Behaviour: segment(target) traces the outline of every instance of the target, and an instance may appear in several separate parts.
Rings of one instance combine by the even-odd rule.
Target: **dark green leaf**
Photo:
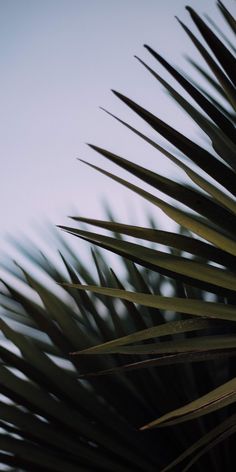
[[[204,149],[174,129],[133,101],[118,92],[113,91],[116,96],[125,103],[159,133],[163,136],[185,154],[188,158],[194,162],[235,196],[236,195],[235,184],[235,173],[219,161],[208,151]]]
[[[76,289],[89,291],[94,293],[101,294],[126,300],[142,305],[165,310],[172,310],[176,312],[180,312],[192,315],[200,316],[206,318],[212,318],[232,321],[236,322],[236,309],[233,305],[190,299],[185,299],[173,297],[166,297],[142,293],[132,292],[129,291],[103,287],[78,285],[69,284],[70,287]]]
[[[197,103],[208,115],[223,132],[235,143],[235,131],[234,127],[231,122],[202,94],[182,75],[173,67],[159,54],[155,51],[149,46],[145,45],[144,47],[151,53],[153,57],[164,66],[167,70],[180,84]]]
[[[212,31],[196,13],[191,7],[186,7],[191,16],[192,19],[201,33],[208,45],[211,49],[215,55],[217,59],[235,86],[236,82],[234,71],[235,71],[236,63],[235,59],[231,53],[224,45],[219,39]]]

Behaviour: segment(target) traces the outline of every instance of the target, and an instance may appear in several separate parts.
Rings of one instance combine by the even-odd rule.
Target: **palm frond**
[[[152,130],[166,139],[176,151],[171,152],[113,113],[107,113],[183,170],[186,177],[184,183],[165,177],[101,147],[89,145],[100,155],[129,173],[127,179],[94,164],[87,165],[148,201],[179,225],[179,234],[156,229],[154,211],[149,226],[135,226],[117,222],[110,212],[106,221],[83,216],[72,216],[80,227],[60,226],[64,231],[92,244],[92,269],[87,266],[65,240],[59,234],[56,243],[61,258],[58,265],[28,242],[17,244],[19,250],[41,275],[37,275],[21,263],[4,267],[9,277],[2,281],[1,298],[0,395],[0,462],[13,470],[49,472],[80,471],[148,472],[174,470],[235,470],[235,453],[230,442],[235,429],[236,374],[234,359],[236,352],[236,218],[235,71],[234,48],[225,33],[219,37],[198,15],[191,7],[188,11],[203,40],[198,39],[189,27],[178,20],[205,61],[203,65],[192,59],[188,60],[206,80],[210,89],[201,87],[149,46],[144,47],[184,90],[184,97],[142,59],[137,59],[167,91],[208,138],[209,146],[203,147],[121,93],[114,92],[116,96],[149,125]],[[127,275],[122,277],[111,269],[104,250],[120,255]],[[217,7],[228,27],[235,32],[235,20],[220,0]],[[139,179],[139,186],[130,182],[129,175]],[[95,231],[88,231],[81,223],[95,226]],[[146,184],[153,188],[153,194],[146,190]],[[99,234],[97,227],[110,234]],[[167,296],[166,284],[172,292]],[[215,92],[221,97],[218,104]]]

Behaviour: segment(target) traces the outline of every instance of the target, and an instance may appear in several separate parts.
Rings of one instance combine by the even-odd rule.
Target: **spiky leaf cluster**
[[[34,255],[34,264],[48,276],[48,285],[21,267],[13,271],[18,284],[3,283],[1,332],[8,341],[0,346],[0,390],[2,397],[0,404],[0,461],[15,470],[51,472],[58,471],[124,471],[210,470],[234,470],[234,450],[231,446],[236,428],[235,418],[236,376],[234,359],[236,352],[236,242],[235,235],[236,221],[235,70],[234,45],[213,25],[208,26],[193,9],[188,7],[192,22],[190,28],[179,21],[205,62],[203,66],[192,60],[193,67],[206,79],[211,88],[204,89],[168,62],[150,46],[145,45],[146,49],[170,74],[185,91],[183,96],[140,58],[143,65],[200,128],[210,143],[207,148],[199,145],[123,94],[113,92],[157,133],[157,142],[113,114],[118,121],[169,159],[187,175],[184,183],[179,183],[104,149],[91,145],[94,150],[142,181],[138,186],[96,165],[89,165],[148,201],[153,208],[157,207],[181,227],[179,234],[159,230],[151,223],[146,227],[133,226],[110,220],[104,221],[75,216],[73,220],[112,232],[108,235],[78,227],[61,227],[67,232],[94,245],[93,257],[98,279],[63,242],[61,253],[64,269],[59,269],[42,255]],[[111,269],[99,247],[121,256],[127,274],[126,280],[121,279]],[[219,0],[217,5],[229,28],[235,33],[235,20]],[[163,136],[176,151],[171,152],[158,144],[158,135]],[[145,183],[164,194],[164,198],[158,197],[143,188]],[[167,297],[164,290],[165,280],[172,284],[173,296]],[[193,24],[198,34],[193,33]]]

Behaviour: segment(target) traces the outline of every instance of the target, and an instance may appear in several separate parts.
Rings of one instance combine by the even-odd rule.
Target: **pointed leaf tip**
[[[195,12],[192,7],[191,7],[187,5],[185,8],[186,8],[186,10],[191,14],[189,15],[195,14]]]
[[[91,148],[96,151],[98,151],[102,149],[98,146],[93,144],[88,144],[90,148]]]
[[[139,431],[144,431],[148,429],[149,429],[148,425],[145,425],[141,427],[140,426]]]
[[[175,18],[181,26],[182,24],[183,26],[183,23],[177,15],[176,14]]]
[[[111,89],[112,93],[115,93],[113,94],[119,98],[122,98],[123,96],[121,93],[112,89],[112,91]]]

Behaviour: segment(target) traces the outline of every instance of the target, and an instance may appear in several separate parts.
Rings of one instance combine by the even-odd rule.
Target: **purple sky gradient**
[[[124,93],[149,109],[176,128],[201,141],[199,131],[173,102],[154,79],[133,57],[135,53],[146,61],[173,84],[161,66],[156,63],[141,46],[147,42],[173,63],[185,68],[184,53],[195,56],[201,62],[200,57],[174,18],[176,14],[188,24],[192,24],[184,7],[187,1],[180,0],[0,0],[1,117],[0,202],[1,209],[0,240],[4,249],[9,233],[20,238],[22,233],[33,236],[46,219],[53,224],[65,224],[67,215],[74,214],[99,218],[103,216],[102,200],[106,200],[114,210],[118,220],[126,222],[142,222],[144,202],[126,190],[78,162],[76,158],[81,157],[127,177],[127,175],[88,148],[84,143],[91,142],[164,174],[181,179],[182,175],[166,159],[97,108],[101,105],[136,126],[161,143],[167,144],[112,95],[111,88]],[[222,23],[213,0],[190,0],[189,4],[200,13],[206,12]],[[160,212],[154,209],[160,224],[165,225]],[[233,7],[233,0],[226,0],[226,6]]]

